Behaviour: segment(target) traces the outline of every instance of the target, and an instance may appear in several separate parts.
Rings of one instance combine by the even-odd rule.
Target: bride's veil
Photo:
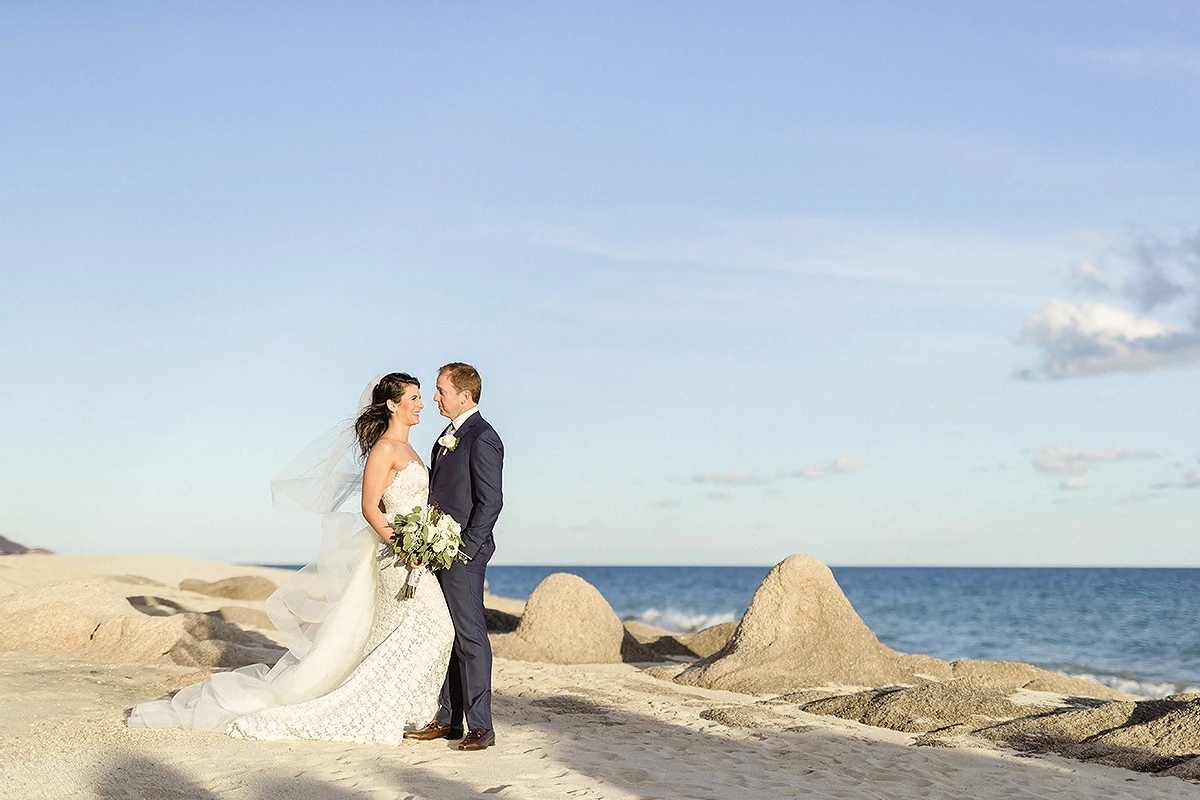
[[[360,508],[362,465],[358,453],[353,420],[347,420],[315,440],[271,482],[276,508],[307,511],[322,516],[323,538],[315,560],[285,580],[266,602],[265,609],[289,649],[273,666],[254,664],[212,675],[209,679],[183,688],[171,699],[139,704],[132,709],[128,722],[131,727],[182,727],[194,730],[224,731],[233,719],[267,707],[299,702],[324,695],[342,683],[362,657],[373,616],[376,585],[375,555],[380,540],[363,518]],[[359,408],[367,407],[378,377],[365,390]]]
[[[278,590],[266,601],[265,610],[284,639],[285,644],[296,658],[304,658],[318,638],[322,627],[345,594],[361,554],[363,534],[370,532],[369,542],[375,537],[360,512],[363,467],[355,429],[355,419],[368,405],[381,376],[376,376],[367,386],[360,399],[355,417],[345,421],[316,438],[271,481],[273,504],[278,510],[307,512],[321,515],[323,535],[315,560],[284,581]]]

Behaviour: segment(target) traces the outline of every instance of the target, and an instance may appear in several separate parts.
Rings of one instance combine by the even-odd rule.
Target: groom
[[[493,529],[502,507],[503,444],[494,429],[477,411],[482,386],[479,374],[471,365],[455,362],[440,368],[434,398],[441,414],[452,421],[435,445],[431,456],[430,502],[462,525],[463,553],[471,559],[466,564],[457,561],[448,569],[437,572],[456,632],[447,675],[441,691],[437,717],[423,728],[405,733],[404,738],[422,740],[463,738],[458,750],[483,750],[496,742],[491,713],[491,682],[492,654],[485,623],[483,599],[486,564],[495,551]],[[467,730],[464,737],[464,714]]]

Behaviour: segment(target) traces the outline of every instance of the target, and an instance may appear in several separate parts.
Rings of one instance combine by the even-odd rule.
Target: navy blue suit
[[[452,452],[435,443],[431,458],[430,501],[462,526],[463,552],[472,559],[467,564],[456,562],[448,569],[436,573],[443,590],[456,633],[448,671],[441,693],[438,721],[457,730],[462,729],[464,714],[468,729],[492,729],[491,704],[492,655],[484,614],[483,597],[486,566],[495,549],[493,530],[503,504],[502,482],[503,444],[493,428],[477,411],[465,420],[456,434],[459,442]]]

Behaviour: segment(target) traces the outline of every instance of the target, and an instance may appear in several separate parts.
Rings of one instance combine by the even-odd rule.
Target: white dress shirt
[[[459,429],[460,430],[465,421],[473,414],[479,411],[478,405],[462,412],[451,421],[452,429],[456,434]]]

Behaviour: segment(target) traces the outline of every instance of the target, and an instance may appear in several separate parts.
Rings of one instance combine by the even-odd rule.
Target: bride
[[[185,688],[170,699],[138,704],[127,721],[133,727],[180,727],[260,740],[313,739],[371,743],[401,744],[405,724],[434,718],[455,634],[439,582],[430,575],[418,582],[415,598],[397,600],[410,569],[428,569],[395,564],[386,542],[395,533],[388,520],[428,503],[428,471],[408,441],[422,409],[419,380],[402,372],[383,376],[363,394],[358,417],[318,439],[271,484],[277,506],[294,506],[322,514],[325,533],[318,559],[290,578],[267,600],[266,609],[290,650],[271,668],[261,663],[218,674]],[[337,510],[361,490],[361,514]]]

